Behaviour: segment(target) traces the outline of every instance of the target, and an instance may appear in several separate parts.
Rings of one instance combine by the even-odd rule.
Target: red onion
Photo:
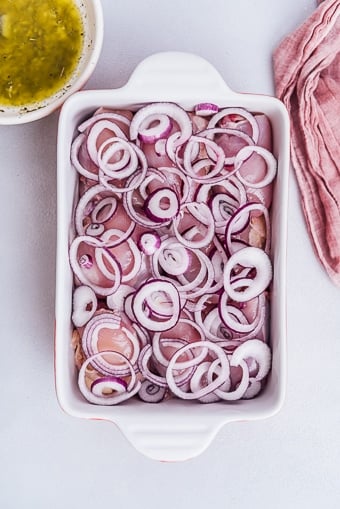
[[[259,310],[256,314],[254,320],[249,323],[242,309],[231,304],[228,304],[228,296],[226,292],[221,294],[219,302],[219,313],[221,318],[227,327],[228,327],[234,332],[242,334],[248,334],[256,329],[260,321],[261,321],[263,325],[263,313],[261,312],[262,300],[258,295],[258,306]]]
[[[141,123],[139,127],[138,137],[145,143],[151,144],[161,139],[165,139],[170,133],[172,129],[173,125],[171,118],[164,114],[159,114],[155,113],[147,116]]]
[[[226,381],[229,376],[230,369],[229,368],[229,363],[222,348],[214,343],[207,341],[201,341],[203,342],[190,343],[176,351],[169,363],[166,374],[167,381],[170,389],[176,396],[182,399],[198,399],[212,392],[222,385]],[[221,366],[221,373],[211,383],[200,389],[194,392],[185,392],[180,388],[176,384],[173,372],[176,369],[180,369],[181,363],[176,362],[179,357],[188,350],[198,349],[200,350],[197,359],[197,364],[199,364],[202,351],[206,352],[206,350],[211,351],[217,355]]]
[[[102,405],[114,405],[123,402],[137,394],[141,386],[141,382],[136,377],[133,367],[129,361],[121,355],[116,352],[108,351],[102,351],[87,358],[82,365],[79,371],[78,378],[78,386],[83,395],[90,403]],[[95,394],[87,387],[85,379],[86,375],[86,371],[90,364],[92,364],[101,357],[104,355],[107,356],[120,356],[124,361],[131,376],[131,380],[126,389],[122,392],[118,392],[107,395],[104,394],[100,395]]]
[[[203,203],[186,203],[181,206],[181,213],[174,218],[173,223],[173,227],[174,233],[179,242],[181,242],[184,246],[198,249],[207,246],[213,239],[215,233],[214,226],[214,219],[208,206]],[[195,229],[200,238],[191,240],[184,237],[183,233],[180,233],[179,228],[184,215],[185,210],[197,220],[199,224]]]
[[[139,323],[147,329],[153,331],[162,331],[167,330],[174,326],[178,321],[180,310],[180,300],[178,292],[175,285],[174,285],[168,281],[156,280],[149,280],[137,290],[133,298],[132,308],[135,316]],[[157,319],[147,316],[145,312],[145,300],[155,292],[157,292],[161,291],[169,297],[172,307],[172,316],[163,320],[159,320],[159,314],[157,315]]]
[[[192,133],[192,127],[190,119],[185,111],[177,105],[173,103],[151,103],[136,112],[130,125],[130,140],[136,140],[142,126],[150,115],[166,115],[176,122],[180,128],[180,133],[177,138],[176,145],[182,144],[189,139]]]
[[[230,218],[225,229],[225,242],[228,254],[231,254],[236,251],[245,247],[241,245],[238,239],[238,245],[235,250],[235,236],[236,236],[243,232],[246,227],[251,224],[251,214],[254,213],[258,215],[263,215],[266,228],[266,233],[264,251],[268,253],[270,245],[270,222],[268,209],[261,203],[255,203],[251,202],[240,206]]]
[[[147,216],[151,219],[156,222],[167,222],[172,219],[176,217],[179,211],[179,201],[177,195],[174,191],[169,188],[162,188],[164,189],[159,189],[150,194],[145,201],[144,205],[144,209]]]
[[[98,165],[105,175],[113,179],[118,179],[118,180],[126,178],[132,175],[138,166],[138,159],[135,147],[135,145],[125,140],[118,137],[112,137],[103,142],[99,148],[97,157],[98,161]]]
[[[124,309],[124,303],[127,296],[135,292],[133,287],[126,284],[121,284],[117,291],[113,294],[107,296],[106,299],[106,304],[109,309],[114,311],[118,310],[119,311],[123,311]]]
[[[136,363],[140,352],[140,346],[137,334],[129,329],[126,318],[122,319],[121,315],[116,313],[103,312],[94,316],[86,325],[82,335],[82,347],[85,354],[89,357],[100,352],[99,346],[101,330],[107,336],[111,330],[111,342],[119,360],[123,354],[118,351],[118,346],[125,351],[124,358],[128,359],[133,366]],[[122,368],[120,364],[108,362],[105,355],[93,361],[93,364],[99,372],[108,375],[127,376],[126,368]]]
[[[218,182],[223,180],[225,176],[222,172],[225,162],[225,155],[223,149],[211,139],[200,136],[192,136],[186,145],[184,152],[182,165],[185,172],[194,180],[200,182],[210,181]],[[199,151],[199,144],[205,145],[209,151],[207,155],[211,156],[199,160],[195,162],[196,155]],[[203,171],[210,167],[210,165],[213,169],[207,173]]]
[[[268,345],[268,290],[272,276],[270,253],[270,195],[278,164],[271,151],[258,145],[260,127],[254,114],[242,108],[232,107],[221,109],[215,104],[203,102],[196,105],[190,114],[175,103],[149,103],[134,113],[99,110],[80,125],[71,149],[71,163],[80,178],[80,194],[75,210],[75,237],[70,246],[69,256],[75,283],[72,320],[79,333],[81,352],[85,359],[79,371],[78,383],[81,392],[91,404],[115,405],[137,395],[143,401],[155,404],[171,396],[206,403],[253,398],[260,392],[271,365],[271,351]]]
[[[101,396],[105,396],[104,390],[110,389],[111,391],[115,391],[118,393],[124,393],[127,388],[127,384],[124,379],[112,376],[105,376],[94,381],[91,386],[91,391],[94,395]]]
[[[161,244],[161,240],[159,234],[156,232],[147,232],[149,231],[142,233],[139,239],[137,244],[140,250],[141,251],[146,255],[150,256],[153,254],[160,248]]]
[[[138,395],[142,401],[149,403],[158,403],[164,399],[166,393],[166,389],[148,380],[144,380],[141,384],[140,391],[139,389]]]
[[[255,144],[257,143],[259,136],[259,127],[255,116],[245,109],[243,108],[225,108],[211,117],[207,128],[213,128],[226,117],[230,116],[234,117],[235,115],[240,116],[244,118],[248,121],[251,126],[252,130],[252,138]],[[233,123],[232,126],[237,128],[237,124]]]
[[[109,168],[99,168],[99,182],[104,186],[114,192],[119,193],[126,193],[135,189],[141,184],[146,174],[148,165],[144,153],[135,145],[131,143],[127,145],[129,148],[128,150],[131,157],[128,165],[125,169],[123,178],[127,177],[127,179],[123,185],[121,179],[122,175],[110,173]],[[129,180],[129,177],[133,177]]]
[[[79,134],[72,144],[71,151],[71,161],[73,166],[79,174],[86,178],[96,181],[98,181],[98,173],[89,170],[82,165],[79,159],[79,153],[83,145],[86,140],[86,136],[83,134]],[[95,169],[98,171],[98,168]]]
[[[238,179],[244,184],[252,188],[256,188],[256,189],[264,187],[270,184],[274,179],[276,174],[277,166],[277,162],[275,158],[272,153],[268,150],[262,147],[258,146],[246,146],[241,149],[235,157],[235,161],[234,162]],[[265,176],[262,180],[258,181],[247,179],[242,176],[241,169],[243,162],[247,160],[251,155],[252,153],[256,153],[260,155],[266,163],[267,168],[267,172]]]
[[[95,238],[87,236],[80,236],[75,238],[70,247],[70,263],[74,273],[82,284],[89,286],[100,296],[106,296],[115,292],[118,288],[120,284],[122,275],[120,265],[114,257],[103,248],[103,243]],[[94,248],[95,265],[91,255],[86,254],[78,258],[78,249],[81,243],[83,243],[90,248]],[[98,283],[98,277],[102,279]]]
[[[72,321],[76,327],[81,327],[85,325],[92,317],[97,309],[97,298],[95,293],[93,289],[87,286],[83,285],[78,287],[74,290],[73,297],[73,308]]]
[[[215,128],[209,128],[205,130],[200,132],[200,136],[205,137],[213,141],[216,136],[224,135],[233,136],[241,140],[247,144],[245,145],[253,145],[254,141],[251,137],[242,131],[236,129],[226,128],[219,128],[213,127]],[[235,161],[235,158],[237,154],[233,155],[225,155],[224,162],[225,165],[234,165]],[[232,172],[229,172],[229,175],[236,171],[235,167]],[[211,153],[211,148],[207,147],[208,152]]]
[[[106,131],[110,132],[112,136],[121,138],[122,140],[126,140],[126,136],[120,127],[115,123],[107,119],[103,119],[96,122],[91,126],[88,132],[87,137],[87,147],[90,157],[94,163],[98,165],[98,152],[100,145],[100,143],[98,147],[98,141],[106,129]]]
[[[225,266],[224,273],[224,287],[226,292],[230,298],[237,302],[245,302],[258,296],[268,287],[272,277],[272,269],[269,257],[261,249],[253,247],[247,247],[238,251],[231,256]],[[254,278],[249,277],[240,279],[234,278],[231,277],[231,272],[240,265],[246,267],[254,267],[256,270],[256,274]]]
[[[164,353],[164,348],[168,346],[175,349],[181,348],[185,344],[188,342],[183,339],[171,339],[166,336],[170,334],[170,330],[164,333],[160,332],[153,334],[152,341],[152,351],[154,356],[160,365],[167,367],[169,363],[169,359],[167,359]],[[193,332],[196,332],[200,340],[204,341],[204,334],[202,330],[196,323],[191,320],[183,318],[180,318],[178,322],[179,327],[186,325],[189,329],[193,329]]]
[[[207,116],[209,116],[219,111],[219,107],[215,104],[211,103],[200,103],[196,105],[195,106],[194,110],[196,115]]]

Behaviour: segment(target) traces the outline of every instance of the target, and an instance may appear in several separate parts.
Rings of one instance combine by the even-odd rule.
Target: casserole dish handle
[[[201,57],[190,53],[180,52],[160,52],[152,55],[143,60],[135,69],[125,87],[126,90],[133,89],[134,95],[140,91],[143,94],[144,102],[169,101],[176,102],[186,107],[191,108],[197,101],[206,102],[213,102],[210,98],[219,99],[226,101],[226,97],[237,95],[227,85],[217,70],[207,61]],[[184,97],[186,100],[187,104],[183,104]],[[187,100],[192,101],[191,106]]]
[[[145,414],[141,416],[133,423],[130,419],[120,420],[118,424],[122,432],[135,449],[148,458],[164,462],[172,462],[185,461],[193,458],[205,451],[213,440],[219,430],[226,422],[211,415],[207,420],[203,419],[201,421],[182,418],[177,412],[165,419],[155,419],[151,424],[150,419],[145,418]],[[236,420],[231,417],[229,421]]]

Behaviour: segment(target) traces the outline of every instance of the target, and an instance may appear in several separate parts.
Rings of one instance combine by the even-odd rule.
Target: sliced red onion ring
[[[152,315],[162,318],[167,318],[172,316],[173,312],[173,306],[172,302],[168,297],[166,293],[160,290],[159,291],[155,291],[146,297],[145,302],[146,306],[150,309]]]
[[[194,313],[195,319],[198,325],[201,327],[206,338],[213,342],[218,343],[222,342],[226,340],[229,342],[231,337],[232,337],[230,329],[222,322],[218,309],[215,304],[203,319],[202,313],[210,303],[206,304],[208,299],[211,298],[211,295],[202,295],[198,301],[197,308]],[[213,297],[216,299],[216,296]]]
[[[240,382],[236,388],[232,391],[225,390],[218,387],[214,392],[214,394],[224,401],[235,401],[241,399],[244,395],[248,388],[249,384],[249,373],[248,366],[246,362],[241,359],[239,363],[235,363],[232,355],[230,362],[230,366],[237,366],[241,367],[242,371],[242,378]]]
[[[83,332],[82,339],[82,347],[86,356],[89,357],[100,352],[98,346],[100,331],[112,330],[114,335],[119,331],[120,336],[124,334],[126,343],[124,351],[128,354],[124,356],[133,365],[136,363],[140,352],[140,346],[138,338],[136,334],[132,333],[129,329],[125,327],[120,316],[114,313],[105,312],[95,315],[87,324]],[[98,371],[106,375],[128,376],[128,373],[124,367],[107,361],[105,356],[92,361]],[[116,352],[119,360],[122,356],[121,352]],[[111,352],[115,351],[112,348]]]
[[[112,121],[105,119],[96,122],[91,126],[88,132],[87,137],[87,147],[89,155],[93,162],[98,165],[98,152],[100,145],[98,147],[98,140],[104,131],[106,130],[112,133],[112,135],[120,138],[125,141],[127,138],[123,131],[117,124]]]
[[[86,178],[93,180],[98,182],[98,175],[92,171],[90,171],[81,164],[79,158],[79,152],[82,146],[86,141],[86,136],[83,134],[79,134],[72,143],[70,156],[72,164],[78,173]]]
[[[206,383],[211,383],[216,375],[218,375],[221,371],[221,367],[218,359],[213,360],[215,361],[210,362],[207,371],[205,375]],[[213,392],[199,399],[200,402],[207,403],[215,402],[221,399],[216,395],[216,391]],[[231,376],[229,376],[223,384],[219,388],[219,390],[227,392],[230,390],[231,384]]]
[[[213,285],[215,274],[212,263],[208,257],[200,249],[185,248],[182,244],[172,237],[163,241],[160,249],[152,256],[152,267],[153,273],[156,278],[171,282],[175,284],[180,294],[185,298],[193,299],[207,292],[215,291],[215,286]],[[189,267],[188,261],[198,260],[199,266],[196,276],[189,281],[182,271]],[[216,284],[221,288],[224,285],[222,280]],[[162,255],[164,258],[162,264],[159,262]],[[164,250],[169,254],[163,255]],[[187,252],[187,255],[184,251],[184,248]],[[163,274],[160,273],[163,268]]]
[[[247,196],[245,188],[241,182],[239,182],[235,175],[231,175],[227,180],[219,182],[218,184],[204,184],[200,186],[196,196],[196,201],[201,202],[208,203],[211,209],[215,222],[215,231],[219,234],[224,234],[225,230],[226,224],[237,210],[243,205],[247,203]],[[215,196],[220,196],[220,195],[224,196],[218,199]],[[219,205],[221,202],[222,208]]]
[[[248,145],[254,145],[254,140],[248,135],[242,131],[236,129],[226,128],[219,128],[213,127],[215,128],[209,128],[199,133],[200,137],[205,137],[213,141],[216,135],[221,135],[225,134],[230,136],[234,136],[241,139],[243,141]],[[228,166],[229,165],[234,165],[236,154],[235,155],[229,156],[225,155],[224,164]],[[214,153],[211,150],[209,146],[207,146],[207,152],[209,153],[210,157],[214,157]],[[235,168],[228,173],[228,175],[233,174],[236,170]]]
[[[78,235],[85,235],[100,237],[107,227],[105,224],[112,220],[113,216],[121,211],[122,205],[118,198],[117,194],[114,193],[101,184],[97,184],[88,189],[79,200],[75,213],[75,224]],[[132,219],[124,235],[121,239],[121,242],[131,235],[135,227]],[[128,219],[130,217],[124,213]]]
[[[175,285],[168,281],[156,280],[148,280],[145,284],[141,285],[134,295],[132,305],[133,312],[139,324],[151,331],[164,331],[170,329],[177,323],[180,311],[180,300],[178,291]],[[167,295],[172,306],[173,316],[172,316],[161,321],[158,315],[157,320],[149,317],[145,312],[145,300],[155,292],[159,292],[160,291]]]
[[[224,117],[233,116],[237,115],[242,117],[248,121],[251,126],[252,130],[252,134],[251,136],[255,144],[258,142],[259,134],[259,127],[256,119],[254,115],[245,109],[237,107],[229,107],[221,110],[213,116],[210,120],[208,124],[208,128],[214,128]],[[232,124],[235,126],[235,123]]]
[[[162,188],[155,191],[150,194],[145,201],[144,205],[144,209],[146,214],[148,218],[156,222],[167,222],[176,217],[179,211],[180,207],[179,200],[177,194],[172,189],[168,188]]]
[[[234,352],[232,358],[232,362],[236,365],[240,364],[242,360],[243,361],[250,358],[255,360],[258,366],[258,370],[256,374],[253,378],[257,381],[263,380],[269,372],[271,364],[271,351],[268,345],[262,341],[258,339],[254,338],[247,341],[241,344]]]
[[[263,296],[261,293],[258,297],[258,310],[255,316],[253,321],[249,323],[247,319],[241,309],[235,306],[228,303],[228,296],[226,292],[221,294],[219,302],[219,313],[224,323],[228,327],[233,331],[237,333],[244,334],[248,334],[253,331],[258,327],[260,321],[262,326],[264,321],[263,304]]]
[[[235,249],[235,242],[233,236],[234,236],[242,232],[251,222],[251,213],[260,213],[264,217],[266,228],[266,242],[263,250],[268,254],[270,246],[270,221],[268,209],[261,203],[251,202],[243,205],[237,209],[228,222],[225,231],[225,243],[228,253],[230,254],[239,249],[239,240]],[[244,246],[240,245],[242,249]]]
[[[133,287],[126,284],[121,284],[117,291],[113,294],[107,296],[106,298],[106,302],[107,306],[110,310],[117,311],[123,311],[124,309],[125,298],[129,295],[133,293],[134,293],[135,289]]]
[[[152,355],[152,350],[151,345],[147,344],[142,350],[138,359],[138,364],[139,370],[144,378],[153,383],[163,388],[167,388],[167,382],[165,378],[161,376],[150,371],[148,364]]]
[[[249,380],[249,385],[242,398],[243,399],[251,399],[258,395],[262,388],[262,383],[256,380],[252,379]]]
[[[131,322],[135,323],[136,319],[132,308],[132,304],[135,292],[135,289],[134,292],[126,296],[124,302],[124,312]]]
[[[118,179],[119,186],[117,182],[115,185],[115,179],[109,176],[101,169],[99,171],[99,182],[108,189],[109,189],[113,192],[120,194],[121,193],[126,193],[135,189],[139,186],[145,177],[148,167],[147,161],[145,156],[143,152],[135,145],[131,143],[131,146],[136,153],[137,157],[137,165],[131,174],[127,179],[124,185]]]
[[[211,103],[200,103],[196,105],[195,104],[194,111],[196,115],[205,116],[209,116],[219,111],[219,107],[215,104]]]
[[[166,183],[174,190],[179,198],[181,204],[187,201],[190,191],[190,183],[187,176],[179,169],[175,167],[160,167],[159,170],[161,172],[165,175],[166,179]],[[180,180],[181,185],[178,184]]]
[[[76,288],[73,293],[73,307],[72,320],[73,324],[77,327],[81,327],[85,325],[93,316],[97,309],[97,298],[95,293],[93,289],[88,286],[83,285]]]
[[[70,247],[69,256],[72,269],[74,273],[82,284],[90,287],[95,291],[97,295],[106,296],[115,292],[118,288],[121,282],[121,269],[119,264],[114,257],[103,248],[103,243],[94,237],[88,236],[80,236],[75,238]],[[84,255],[78,259],[77,254],[79,246],[82,243],[94,247],[95,259],[98,268],[108,283],[108,286],[103,286],[97,283],[96,284],[97,272],[92,273],[91,270],[85,270],[93,268],[93,261],[87,254],[87,260],[83,261]]]
[[[112,218],[113,214],[117,211],[117,199],[114,195],[110,197],[106,197],[96,204],[93,209],[91,213],[91,218],[93,223],[104,223]]]
[[[138,394],[141,400],[147,403],[157,403],[161,402],[164,398],[166,394],[166,388],[160,386],[148,380],[144,380],[141,384],[141,387]]]
[[[152,348],[153,354],[159,364],[165,367],[169,366],[169,359],[165,357],[162,347],[170,346],[176,348],[180,348],[188,342],[181,339],[176,340],[167,338],[165,333],[164,337],[161,335],[163,334],[158,332],[153,335],[152,340]],[[178,324],[184,324],[188,325],[196,331],[198,332],[201,341],[204,341],[204,334],[202,330],[196,323],[189,319],[179,318]],[[193,363],[187,364],[182,363],[180,367],[185,368],[190,367]],[[206,355],[206,351],[202,356],[202,359],[204,359]],[[198,362],[196,357],[193,366]]]
[[[214,285],[215,273],[214,267],[209,257],[199,250],[192,250],[196,254],[202,268],[200,269],[204,269],[204,281],[199,283],[199,277],[202,273],[202,270],[198,273],[197,277],[190,282],[185,275],[178,275],[177,278],[180,283],[178,287],[180,294],[191,300],[195,299],[203,294],[208,293],[213,293],[223,287],[223,280],[218,281]]]
[[[105,175],[113,179],[123,179],[129,177],[134,173],[138,166],[138,160],[136,146],[132,143],[126,140],[124,140],[118,137],[113,137],[106,140],[100,147],[98,154],[98,165]]]
[[[234,163],[238,179],[245,185],[249,187],[257,189],[262,188],[272,183],[276,175],[277,167],[277,162],[273,154],[268,150],[262,147],[254,145],[255,146],[246,146],[241,149],[235,157]],[[267,171],[263,179],[259,181],[255,181],[256,176],[252,173],[249,178],[244,178],[240,170],[241,170],[243,162],[247,160],[253,153],[258,153],[264,160],[267,167]]]
[[[224,288],[230,298],[237,302],[245,302],[256,297],[267,288],[272,278],[272,267],[270,259],[266,253],[259,248],[251,247],[247,247],[239,251],[238,251],[231,256],[225,266],[224,271]],[[242,278],[242,280],[233,282],[231,277],[231,273],[238,265],[245,267],[254,267],[256,270],[256,274],[254,278]]]
[[[186,111],[176,104],[164,102],[165,103],[151,103],[138,110],[135,114],[130,125],[130,140],[136,140],[142,125],[150,115],[166,115],[175,121],[178,125],[180,129],[180,134],[177,139],[176,146],[182,144],[188,140],[192,133],[192,127],[191,120]]]
[[[91,403],[101,405],[115,405],[133,397],[140,390],[141,382],[136,377],[132,364],[122,355],[117,352],[108,351],[104,351],[95,354],[86,359],[79,370],[78,379],[78,385],[81,392],[85,398]],[[85,379],[86,375],[86,371],[90,364],[92,364],[101,357],[104,355],[107,356],[112,355],[121,357],[127,366],[131,379],[127,387],[126,391],[112,395],[104,395],[99,396],[95,394],[87,387]]]
[[[208,385],[207,376],[210,366],[215,363],[219,363],[219,359],[217,359],[212,363],[208,361],[203,362],[197,366],[197,368],[194,373],[190,380],[190,389],[192,393],[195,393],[202,389]],[[199,399],[200,402],[205,403],[211,403],[219,401],[219,397],[214,394],[214,392],[211,392],[200,398]],[[228,379],[226,383],[230,383]]]
[[[167,187],[167,181],[166,177],[162,172],[155,168],[148,168],[146,175],[142,182],[140,184],[138,190],[143,199],[146,200],[150,193],[151,185],[153,190],[156,186],[159,188],[163,188]]]
[[[134,189],[127,191],[123,196],[123,201],[125,209],[128,214],[133,221],[142,226],[147,228],[156,229],[169,224],[171,220],[165,221],[156,221],[151,219],[147,217],[141,205],[140,204],[138,208],[138,204],[135,198]],[[131,182],[133,182],[134,176]]]
[[[112,195],[112,193],[108,193],[107,189],[103,185],[98,184],[89,188],[83,195],[79,200],[76,208],[75,215],[75,224],[78,235],[82,235],[85,233],[86,227],[83,223],[84,218],[91,215],[92,212],[97,204],[102,198],[100,198],[101,193],[104,192],[107,194],[111,194],[112,200],[116,200],[115,195]]]
[[[157,384],[161,387],[166,388],[168,387],[167,381],[165,377],[152,373],[149,368],[148,364],[152,356],[152,349],[151,345],[146,345],[141,352],[138,361],[139,370],[146,379],[152,382]],[[182,366],[181,370],[179,370],[175,376],[176,383],[179,387],[183,387],[190,379],[194,370],[195,370],[194,362],[188,360],[186,362],[187,366]]]
[[[133,258],[133,264],[130,270],[128,270],[120,264],[122,274],[121,275],[121,282],[125,283],[132,280],[139,272],[141,268],[142,264],[142,258],[139,250],[135,242],[131,237],[126,239],[126,235],[123,231],[113,228],[106,231],[101,237],[104,247],[109,251],[110,255],[115,256],[115,248],[119,247],[124,243],[126,246],[126,258]],[[120,254],[120,251],[117,252],[117,258]]]
[[[184,246],[174,237],[170,237],[162,241],[161,245],[158,250],[154,252],[152,259],[153,268],[153,272],[156,278],[161,279],[162,277],[161,270],[163,270],[167,275],[176,276],[185,272],[188,268],[192,259],[190,253],[190,249],[188,249]]]
[[[146,255],[150,256],[152,255],[160,248],[161,244],[161,240],[159,235],[157,232],[149,231],[150,232],[145,232],[141,234],[137,243],[138,246],[141,251]]]
[[[92,223],[86,227],[85,234],[89,236],[96,237],[100,237],[101,235],[105,230],[105,229],[104,225],[95,223]]]
[[[225,155],[223,149],[211,139],[200,136],[192,136],[186,144],[184,151],[182,167],[185,172],[194,180],[200,182],[210,181],[218,182],[226,178],[222,172],[225,162]],[[198,153],[200,144],[205,145],[208,151],[209,158],[200,159],[195,162],[197,152]],[[212,165],[213,169],[207,173],[202,173],[201,170],[204,170]]]
[[[145,329],[141,327],[136,323],[135,322],[131,324],[132,328],[135,330],[140,343],[141,349],[148,344],[150,344],[150,338],[149,334]]]
[[[192,248],[201,248],[206,246],[212,242],[215,233],[214,224],[214,219],[208,206],[203,203],[192,202],[190,203],[186,203],[181,206],[181,213],[174,218],[173,223],[173,230],[176,237],[184,246]],[[180,223],[185,209],[201,224],[197,227],[197,233],[200,233],[201,238],[196,240],[188,240],[179,230]],[[203,230],[202,234],[199,229],[203,225]]]
[[[91,386],[91,391],[94,395],[98,396],[105,397],[105,391],[108,390],[114,391],[118,393],[124,393],[127,389],[127,384],[124,379],[118,377],[110,376],[105,376],[94,381]]]
[[[158,262],[163,271],[167,274],[171,276],[177,276],[185,273],[188,269],[190,265],[191,260],[190,251],[181,244],[177,242],[174,244],[169,244],[160,250],[158,257]]]
[[[203,341],[201,342],[189,343],[175,352],[170,361],[166,373],[166,377],[170,390],[178,397],[182,399],[198,399],[212,392],[222,385],[226,381],[229,376],[230,371],[228,359],[221,347],[209,341]],[[174,378],[173,371],[180,368],[181,364],[177,362],[178,358],[186,351],[195,349],[199,348],[202,353],[202,348],[206,348],[207,350],[211,351],[220,359],[221,371],[211,383],[195,392],[185,392],[177,386]]]
[[[167,138],[171,131],[173,126],[171,119],[167,115],[155,113],[147,116],[141,123],[139,127],[138,137],[140,138],[143,143],[152,144],[161,139]]]

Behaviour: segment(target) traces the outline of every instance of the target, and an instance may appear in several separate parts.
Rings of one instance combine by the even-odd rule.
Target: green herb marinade
[[[22,106],[42,101],[55,93],[66,85],[76,68],[82,52],[83,42],[83,24],[79,9],[72,0],[0,0],[0,104],[8,106]]]

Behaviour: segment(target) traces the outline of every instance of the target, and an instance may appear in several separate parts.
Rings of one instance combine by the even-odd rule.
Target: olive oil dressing
[[[81,14],[76,4],[71,0],[0,0],[0,105],[9,106],[23,106],[39,102],[51,96],[67,85],[77,67],[82,53],[84,40],[84,29]]]

